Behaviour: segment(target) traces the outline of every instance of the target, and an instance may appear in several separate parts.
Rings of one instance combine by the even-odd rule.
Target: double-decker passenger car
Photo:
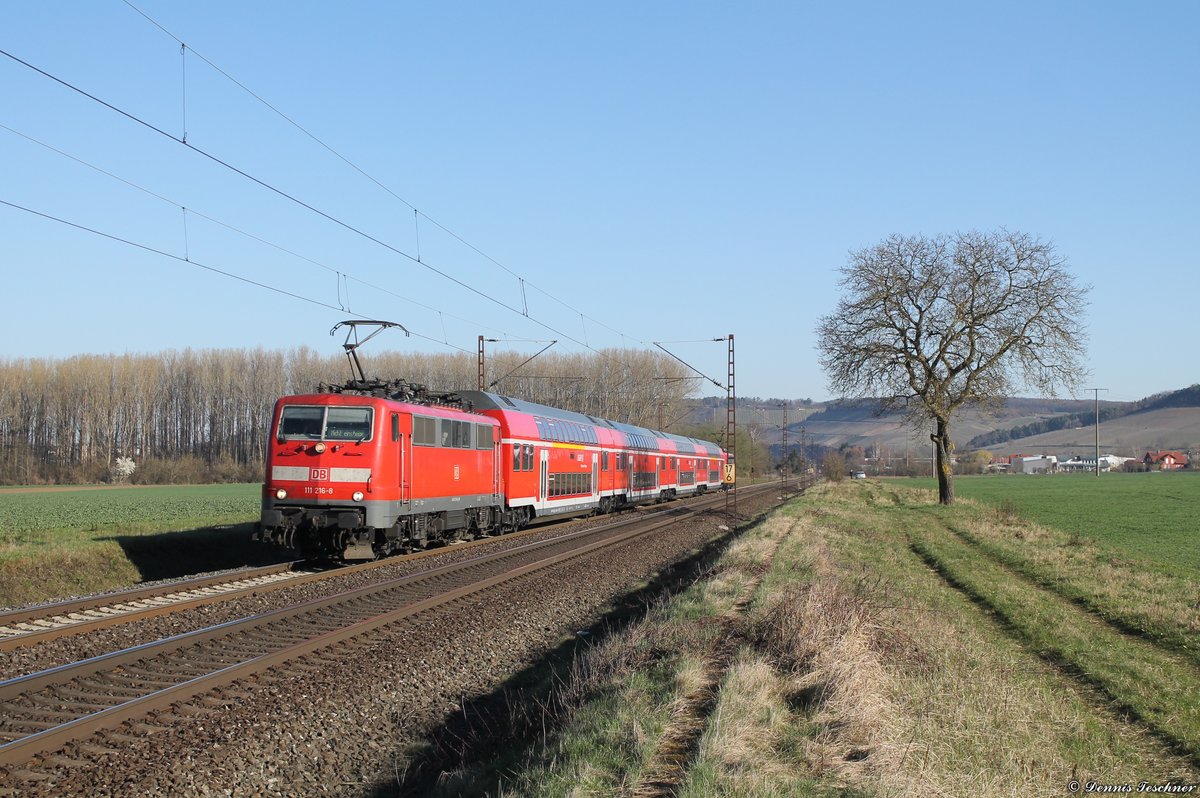
[[[411,547],[516,529],[537,517],[607,512],[642,502],[658,501],[720,487],[727,454],[714,444],[483,392],[433,394],[409,383],[358,380],[342,386],[323,386],[317,393],[284,397],[276,402],[263,493],[260,537],[309,555],[340,559],[367,559]]]
[[[492,393],[465,391],[458,394],[478,412],[499,420],[502,439],[501,463],[505,473],[505,505],[525,520],[537,516],[606,512],[637,503],[663,500],[720,487],[725,454],[716,444],[550,407]]]

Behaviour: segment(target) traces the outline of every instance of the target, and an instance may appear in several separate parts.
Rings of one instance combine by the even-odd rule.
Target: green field
[[[6,546],[50,543],[55,535],[60,540],[89,538],[94,532],[117,531],[126,534],[148,531],[158,532],[253,520],[259,512],[261,487],[256,484],[229,485],[71,488],[65,489],[28,488],[0,488],[0,541]]]
[[[260,511],[260,486],[256,484],[126,487],[0,487],[0,607],[44,601],[60,596],[118,588],[140,581],[278,560],[285,552],[250,541],[250,530]]]
[[[957,497],[978,500],[1015,513],[1033,522],[1112,545],[1139,557],[1167,564],[1200,570],[1200,474],[1190,472],[1174,473],[1092,474],[975,476],[955,478],[954,484]],[[935,488],[932,478],[898,483]]]

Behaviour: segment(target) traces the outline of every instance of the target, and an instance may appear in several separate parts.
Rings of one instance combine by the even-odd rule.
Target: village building
[[[1161,451],[1157,452],[1147,452],[1141,461],[1148,470],[1177,470],[1186,467],[1190,461],[1186,455],[1178,451]]]
[[[1009,473],[1023,473],[1028,474],[1043,473],[1055,473],[1058,468],[1058,458],[1053,455],[1039,455],[1035,456],[1023,456],[1013,459],[1010,465]]]
[[[1095,472],[1097,461],[1095,456],[1074,455],[1069,459],[1058,462],[1058,470],[1064,472]],[[1137,458],[1122,457],[1110,454],[1099,457],[1099,469],[1102,473],[1122,468],[1126,462],[1135,461]]]

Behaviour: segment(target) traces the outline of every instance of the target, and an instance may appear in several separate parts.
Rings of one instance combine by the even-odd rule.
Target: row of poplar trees
[[[62,359],[0,359],[0,484],[95,482],[109,479],[118,458],[131,458],[136,465],[133,482],[252,481],[260,479],[272,405],[279,396],[312,391],[319,383],[340,383],[352,376],[345,356],[323,355],[307,348],[283,351],[259,349],[169,351],[155,354],[83,355]],[[662,354],[628,349],[585,354],[545,354],[522,366],[528,355],[503,351],[487,358],[487,381],[499,380],[490,390],[544,404],[650,427],[666,427],[687,413],[686,397],[696,384],[683,366]],[[438,392],[478,388],[478,365],[474,354],[429,355],[383,352],[361,355],[367,377],[409,380]]]

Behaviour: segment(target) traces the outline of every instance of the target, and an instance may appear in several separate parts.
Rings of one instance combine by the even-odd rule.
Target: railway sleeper
[[[121,703],[121,699],[115,699],[110,702],[104,703],[102,697],[92,695],[75,697],[62,695],[62,691],[58,691],[58,696],[53,698],[43,695],[32,693],[26,696],[31,704],[57,712],[62,712],[62,707],[66,707],[68,712],[75,711],[101,711]]]
[[[76,768],[95,767],[95,762],[84,759],[79,759],[58,754],[52,754],[46,756],[41,759],[41,764],[44,766],[68,768]]]
[[[78,715],[59,709],[52,709],[42,706],[33,707],[5,702],[3,709],[9,717],[5,719],[5,723],[18,724],[26,722],[23,716],[30,715],[40,717],[72,719]]]

